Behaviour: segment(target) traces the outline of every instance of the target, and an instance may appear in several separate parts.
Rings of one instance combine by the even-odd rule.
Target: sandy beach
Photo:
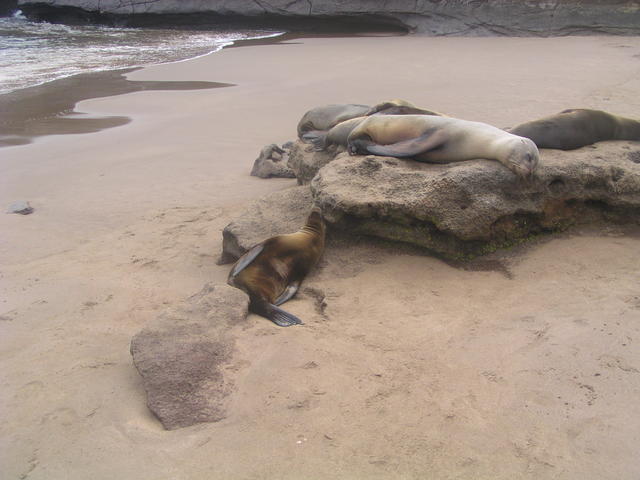
[[[234,360],[226,373],[234,382],[226,420],[168,432],[147,409],[145,392],[128,350],[132,336],[161,312],[200,290],[206,282],[225,283],[230,266],[218,266],[223,228],[255,198],[295,185],[295,180],[250,178],[250,169],[262,146],[294,139],[298,120],[308,108],[329,103],[375,103],[396,97],[453,116],[505,127],[574,107],[594,108],[640,118],[640,37],[488,38],[397,37],[305,38],[233,48],[188,61],[145,68],[126,75],[135,82],[217,82],[219,88],[148,90],[85,100],[75,106],[77,121],[127,117],[93,133],[37,136],[30,144],[0,148],[0,206],[27,199],[36,210],[31,216],[0,214],[0,470],[2,479],[400,479],[640,479],[640,255],[639,225],[582,227],[495,255],[489,263],[500,268],[458,268],[410,249],[335,234],[321,262],[304,286],[324,292],[327,307],[319,313],[310,294],[302,292],[286,308],[305,320],[304,326],[283,329],[254,314],[236,333]]]

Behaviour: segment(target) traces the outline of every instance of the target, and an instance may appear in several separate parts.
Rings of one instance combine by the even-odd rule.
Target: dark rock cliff
[[[364,24],[400,28],[410,31],[435,35],[533,35],[537,36],[583,34],[640,34],[640,2],[624,0],[546,0],[534,1],[512,0],[356,0],[345,2],[334,0],[117,0],[51,0],[41,1],[19,0],[19,6],[30,18],[62,21],[69,20],[96,22],[139,24],[158,22],[195,23],[222,23],[227,20],[286,25],[285,21],[302,30],[321,21],[328,25],[351,21],[351,27]]]

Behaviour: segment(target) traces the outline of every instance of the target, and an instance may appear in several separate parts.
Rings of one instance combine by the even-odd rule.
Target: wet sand
[[[263,180],[247,176],[262,145],[292,140],[298,119],[308,108],[325,103],[372,103],[401,97],[425,108],[505,127],[572,107],[600,108],[625,116],[640,116],[640,37],[495,38],[432,38],[411,36],[382,38],[315,38],[229,49],[196,60],[142,69],[126,75],[132,82],[215,82],[234,85],[215,89],[136,92],[81,101],[74,110],[92,118],[125,117],[128,123],[92,133],[39,136],[30,144],[0,148],[0,206],[29,199],[36,212],[29,216],[0,214],[1,463],[5,478],[54,479],[369,478],[580,479],[636,479],[640,474],[637,446],[640,427],[640,256],[640,238],[632,225],[582,228],[497,256],[501,269],[458,269],[435,258],[365,240],[333,239],[319,268],[305,283],[306,290],[287,307],[307,324],[283,330],[254,315],[237,333],[237,351],[227,373],[234,383],[227,419],[167,433],[147,409],[141,382],[129,355],[129,339],[149,320],[210,282],[224,283],[229,267],[217,266],[224,226],[253,198],[296,184],[294,180]],[[325,297],[326,307],[317,308],[317,291]]]

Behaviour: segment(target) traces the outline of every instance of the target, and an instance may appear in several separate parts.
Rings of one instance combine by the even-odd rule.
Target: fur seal
[[[325,133],[330,129],[339,123],[349,119],[365,115],[370,109],[370,106],[357,104],[330,104],[324,106],[313,108],[305,113],[299,122],[297,127],[298,137],[303,141],[307,142],[319,135]]]
[[[325,225],[319,208],[314,207],[308,217],[305,225],[295,233],[275,236],[256,245],[238,259],[232,268],[228,277],[228,284],[247,292],[250,298],[249,310],[269,319],[278,325],[284,327],[303,323],[298,317],[278,307],[294,296],[302,281],[318,261],[324,249],[325,235]]]
[[[402,115],[417,114],[426,115],[447,116],[443,114],[435,111],[419,108],[407,101],[399,99],[392,100],[380,103],[371,108],[366,114],[366,116],[375,115]]]
[[[313,144],[316,151],[320,151],[325,150],[332,146],[342,147],[346,148],[348,137],[353,129],[369,116],[376,115],[422,115],[445,116],[445,114],[415,107],[402,100],[391,100],[393,101],[384,102],[373,107],[365,116],[353,118],[342,122],[334,126],[327,133],[319,132],[307,136],[308,140]]]
[[[572,150],[604,140],[640,140],[640,122],[635,120],[615,115],[604,111],[587,109],[568,109],[557,114],[521,124],[508,130],[510,133],[531,139],[540,148],[548,148],[566,150]]]
[[[351,155],[362,154],[371,154],[384,156],[409,157],[419,161],[438,163],[448,163],[480,158],[497,160],[519,176],[524,177],[532,176],[539,160],[539,153],[537,147],[530,139],[517,136],[487,124],[446,117],[419,115],[395,115],[377,116],[373,115],[367,118],[354,128],[348,138],[348,150]]]
[[[319,151],[327,150],[330,146],[346,147],[348,137],[352,131],[354,129],[363,121],[369,117],[363,116],[344,121],[334,126],[327,132],[318,132],[313,135],[308,135],[309,142],[313,144],[314,150]]]

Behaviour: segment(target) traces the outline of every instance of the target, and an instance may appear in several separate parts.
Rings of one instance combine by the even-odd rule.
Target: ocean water
[[[278,36],[280,32],[261,30],[196,30],[118,28],[95,26],[71,26],[55,24],[30,22],[18,12],[12,17],[0,18],[0,94],[62,78],[76,74],[179,61],[214,52],[239,40]]]

